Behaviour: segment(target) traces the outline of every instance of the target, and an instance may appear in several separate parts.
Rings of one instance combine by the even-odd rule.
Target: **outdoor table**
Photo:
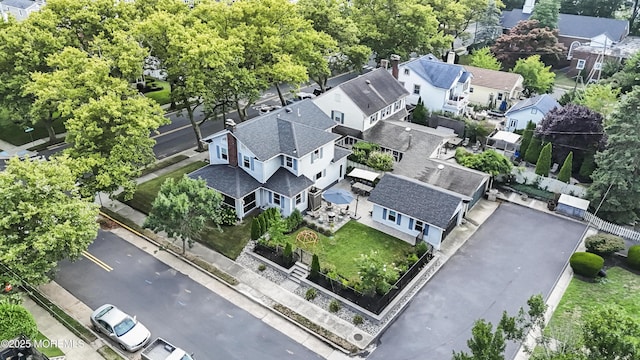
[[[360,193],[360,194],[368,196],[373,189],[373,187],[357,182],[352,185],[352,190],[353,188],[354,192]]]

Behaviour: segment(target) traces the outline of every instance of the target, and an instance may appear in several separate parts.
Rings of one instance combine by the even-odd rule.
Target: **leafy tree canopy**
[[[541,0],[536,3],[534,8],[533,13],[530,19],[539,21],[539,26],[544,27],[551,29],[558,29],[558,22],[560,7],[560,0]]]
[[[640,51],[627,60],[621,70],[615,73],[609,78],[604,81],[605,84],[611,84],[612,88],[619,89],[622,94],[630,92],[634,86],[640,85]]]
[[[467,167],[488,173],[493,176],[501,174],[510,174],[513,165],[509,159],[493,150],[487,150],[479,154],[474,154],[462,148],[458,148],[455,155],[456,161],[463,166]]]
[[[603,115],[605,119],[608,117],[616,106],[621,89],[617,88],[616,89],[612,88],[611,84],[604,84],[597,83],[593,84],[589,84],[575,101],[576,104],[582,105],[590,109]]]
[[[97,235],[97,223],[98,207],[91,201],[86,201],[80,197],[76,183],[76,177],[68,165],[69,159],[64,157],[47,161],[21,160],[16,157],[10,160],[6,169],[0,175],[0,211],[3,215],[0,219],[0,262],[7,266],[21,278],[33,284],[40,284],[49,280],[48,275],[62,259],[75,259],[84,251]]]
[[[555,74],[551,70],[551,66],[546,66],[541,60],[539,55],[535,55],[522,59],[517,60],[516,64],[512,71],[523,76],[524,95],[529,96],[536,94],[542,94],[551,92],[555,81]]]
[[[487,69],[496,70],[500,70],[502,65],[490,51],[489,47],[485,47],[475,51],[472,55],[470,65],[473,66]]]
[[[594,0],[562,0],[560,10],[561,14],[572,14],[586,16],[609,18],[615,18],[616,11],[620,10],[624,3],[624,0],[610,0],[606,1]]]
[[[38,333],[37,325],[33,316],[27,309],[20,305],[0,302],[0,340],[11,340],[19,336],[24,335],[31,339],[35,338]]]
[[[489,0],[485,9],[478,14],[476,21],[476,30],[474,33],[474,44],[480,43],[485,44],[493,43],[502,33],[502,27],[500,23],[501,13],[501,8],[500,4],[493,0]]]
[[[525,58],[534,55],[540,55],[540,59],[546,64],[550,65],[557,61],[564,53],[566,49],[563,44],[558,43],[558,31],[540,27],[538,20],[521,21],[512,28],[508,34],[504,34],[497,39],[495,44],[490,48],[505,68],[512,68],[518,59]]]

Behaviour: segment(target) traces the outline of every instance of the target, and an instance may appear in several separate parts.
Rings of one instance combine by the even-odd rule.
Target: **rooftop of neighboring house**
[[[27,9],[38,4],[35,1],[31,0],[2,0],[4,1],[0,1],[0,4],[4,6],[12,7],[20,9]]]
[[[471,74],[470,74],[461,66],[440,61],[434,54],[428,54],[416,59],[400,64],[401,68],[405,67],[425,80],[435,87],[445,89],[450,89],[458,82],[465,82]]]
[[[629,29],[629,25],[628,21],[615,19],[596,17],[568,14],[559,14],[558,23],[558,27],[559,35],[578,38],[590,39],[600,35],[605,34],[615,41],[621,41],[628,33]],[[503,11],[501,21],[503,27],[509,29],[513,27],[520,21],[529,19],[532,14],[523,13],[522,9],[514,9],[509,11]]]
[[[370,195],[368,201],[396,211],[440,228],[445,229],[458,207],[462,199],[459,197],[419,181],[395,174],[386,173],[380,180]]]
[[[521,87],[523,79],[521,75],[514,73],[494,70],[465,65],[464,68],[469,72],[473,74],[473,77],[471,82],[472,86],[480,86],[492,89],[507,90],[509,91],[517,87]]]
[[[201,168],[189,174],[190,178],[195,179],[202,178],[206,182],[208,186],[224,194],[234,198],[241,198],[261,187],[262,185],[240,167],[233,167],[226,164],[220,165],[209,165]]]
[[[367,117],[402,99],[410,94],[389,72],[382,68],[379,68],[343,83],[338,86],[358,107]],[[332,90],[320,96],[333,96]]]
[[[615,44],[608,44],[605,50],[602,45],[596,46],[584,45],[575,47],[573,50],[574,57],[577,57],[578,53],[602,54],[604,49],[604,55],[620,58],[628,59],[640,51],[640,37],[630,36]]]
[[[445,190],[451,191],[462,196],[472,197],[474,193],[488,178],[488,174],[460,166],[452,163],[431,159],[437,148],[449,138],[456,137],[453,133],[447,135],[440,133],[435,129],[412,123],[383,121],[363,133],[363,140],[376,143],[386,148],[399,151],[403,153],[401,161],[394,163],[393,174],[404,176],[422,181]]]
[[[521,100],[513,105],[505,114],[506,117],[516,112],[532,108],[535,108],[545,114],[552,110],[553,108],[562,106],[550,95],[548,94],[542,94],[529,98]]]
[[[303,100],[264,115],[237,124],[232,131],[234,137],[250,150],[259,160],[265,161],[281,154],[299,158],[330,142],[334,141],[340,136],[330,131],[336,124],[310,100]],[[205,138],[208,140],[230,130],[224,130]]]

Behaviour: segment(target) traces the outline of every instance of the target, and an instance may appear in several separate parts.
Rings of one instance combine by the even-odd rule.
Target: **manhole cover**
[[[355,333],[354,338],[357,341],[361,341],[363,339],[363,335],[361,334],[356,334]]]

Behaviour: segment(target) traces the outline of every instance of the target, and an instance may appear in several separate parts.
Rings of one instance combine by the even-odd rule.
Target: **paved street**
[[[196,355],[197,359],[309,359],[320,358],[311,351],[187,277],[111,233],[100,231],[98,238],[88,249],[89,253],[104,262],[106,267],[102,267],[84,257],[74,263],[64,262],[60,264],[56,281],[81,301],[93,309],[107,302],[114,304],[130,314],[135,315],[149,328],[154,338],[160,336]]]
[[[448,360],[452,359],[452,350],[466,350],[466,341],[471,335],[471,329],[475,320],[483,318],[494,323],[498,322],[504,309],[513,315],[519,307],[526,306],[526,300],[531,296],[537,294],[549,295],[568,258],[579,241],[585,225],[510,203],[503,203],[469,240],[443,267],[416,296],[404,312],[381,337],[378,346],[369,359],[382,359],[407,360],[411,359]],[[506,359],[513,359],[517,350],[516,346],[507,346]]]

